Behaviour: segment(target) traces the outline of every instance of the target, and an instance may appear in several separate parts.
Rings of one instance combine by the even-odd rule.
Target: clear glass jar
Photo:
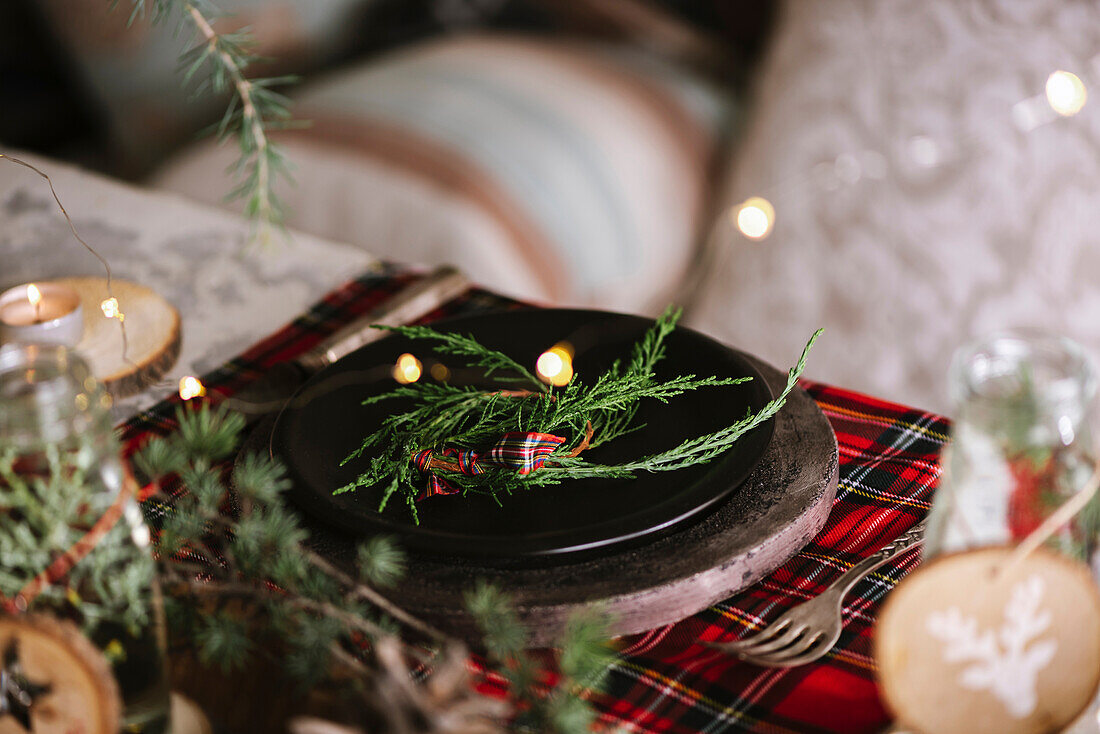
[[[1031,332],[1001,334],[964,347],[955,354],[948,376],[956,408],[951,443],[940,459],[944,469],[929,518],[924,549],[925,558],[976,547],[1019,543],[1044,520],[1049,514],[1085,484],[1092,471],[1091,407],[1097,386],[1096,369],[1080,346],[1068,339]],[[1054,549],[1091,563],[1096,554],[1097,516],[1095,503],[1047,543]]]
[[[0,562],[0,592],[30,612],[44,611],[77,624],[105,655],[117,679],[123,700],[123,732],[154,734],[167,731],[169,696],[164,656],[165,644],[163,611],[150,544],[150,533],[134,496],[123,498],[121,518],[66,575],[27,601],[18,596],[20,590],[60,552],[67,550],[115,503],[125,486],[125,475],[109,415],[110,399],[77,354],[63,347],[6,345],[0,348],[0,513],[6,522],[0,523],[0,539],[10,550]]]

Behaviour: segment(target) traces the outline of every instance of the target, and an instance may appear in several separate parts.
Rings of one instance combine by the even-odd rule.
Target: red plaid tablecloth
[[[908,529],[926,513],[939,473],[937,456],[947,437],[948,422],[942,417],[810,381],[801,384],[815,398],[837,434],[840,454],[839,489],[828,524],[813,542],[766,579],[743,592],[684,621],[623,640],[622,659],[614,668],[605,692],[596,699],[603,723],[629,731],[681,734],[731,732],[872,732],[881,729],[888,719],[877,693],[871,649],[871,628],[881,598],[918,562],[915,553],[884,567],[856,587],[846,600],[844,632],[837,646],[818,663],[791,669],[768,669],[746,664],[697,642],[743,637],[794,605],[817,594],[842,572]],[[302,316],[202,380],[210,392],[230,395],[274,365],[296,356],[345,323],[366,312],[417,276],[401,270],[387,270],[358,279],[333,292]],[[121,426],[124,441],[133,448],[150,435],[162,435],[174,430],[175,398],[137,416]],[[474,289],[426,317],[425,322],[447,316],[523,306],[514,301]]]

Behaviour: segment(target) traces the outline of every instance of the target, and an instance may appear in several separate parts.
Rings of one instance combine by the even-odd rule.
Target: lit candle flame
[[[34,310],[34,321],[36,324],[42,321],[40,313],[42,296],[40,291],[36,285],[32,283],[27,285],[26,292],[27,298]]]
[[[1059,70],[1054,72],[1048,77],[1045,87],[1046,98],[1053,110],[1060,115],[1067,117],[1075,115],[1083,108],[1087,100],[1087,90],[1081,79],[1076,75],[1067,71]]]
[[[206,392],[206,388],[200,380],[192,376],[183,376],[179,382],[179,395],[182,400],[187,401],[197,397],[205,396]]]
[[[755,240],[762,240],[769,235],[774,224],[775,212],[773,205],[767,200],[761,197],[751,197],[735,207],[732,214],[736,227],[745,237]]]
[[[422,372],[422,363],[414,355],[407,353],[403,353],[398,359],[392,371],[393,376],[396,381],[402,384],[409,384],[415,382],[420,379]]]
[[[572,352],[572,347],[564,343],[559,343],[540,355],[536,363],[536,371],[543,380],[555,386],[566,386],[573,377]]]

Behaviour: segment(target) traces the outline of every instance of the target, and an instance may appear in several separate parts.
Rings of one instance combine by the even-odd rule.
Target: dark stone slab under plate
[[[606,612],[615,635],[636,633],[681,620],[760,580],[805,546],[822,528],[831,510],[838,479],[837,443],[830,425],[810,395],[796,388],[775,420],[773,437],[751,475],[737,490],[699,519],[634,547],[612,548],[581,560],[542,567],[502,568],[479,563],[473,559],[412,559],[406,580],[387,594],[405,609],[456,635],[475,640],[479,637],[463,603],[463,593],[482,578],[513,594],[534,646],[554,644],[572,611],[597,604]],[[304,516],[315,549],[341,566],[354,564],[354,545],[360,541]],[[786,374],[745,354],[777,394],[786,383]],[[271,423],[259,425],[246,444],[246,450],[269,450]]]

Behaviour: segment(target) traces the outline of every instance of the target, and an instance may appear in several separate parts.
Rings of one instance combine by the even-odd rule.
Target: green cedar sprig
[[[436,352],[462,358],[513,389],[517,384],[526,389],[493,391],[478,387],[416,382],[364,400],[363,405],[401,397],[412,403],[407,410],[393,413],[343,461],[341,466],[370,454],[366,469],[352,482],[335,490],[337,494],[375,485],[382,486],[381,512],[396,493],[402,496],[416,520],[416,499],[423,480],[410,458],[421,450],[448,447],[470,449],[489,445],[506,432],[536,432],[563,435],[568,439],[540,470],[525,475],[492,466],[476,477],[437,469],[443,477],[466,492],[485,493],[497,498],[526,488],[556,484],[569,479],[600,478],[631,478],[638,472],[672,471],[712,460],[730,448],[740,437],[773,417],[781,409],[805,367],[807,355],[822,331],[818,329],[808,342],[781,393],[761,409],[717,431],[688,440],[667,451],[618,465],[595,464],[584,456],[568,456],[583,440],[589,423],[594,431],[590,447],[606,443],[640,428],[634,421],[641,401],[648,398],[665,402],[681,394],[705,387],[740,384],[751,377],[731,378],[680,376],[661,381],[656,378],[655,367],[665,355],[667,336],[673,332],[682,312],[670,306],[633,348],[628,362],[617,361],[590,385],[575,378],[562,389],[545,385],[509,356],[481,345],[471,336],[437,331],[427,327],[381,327],[413,339],[434,341]]]

